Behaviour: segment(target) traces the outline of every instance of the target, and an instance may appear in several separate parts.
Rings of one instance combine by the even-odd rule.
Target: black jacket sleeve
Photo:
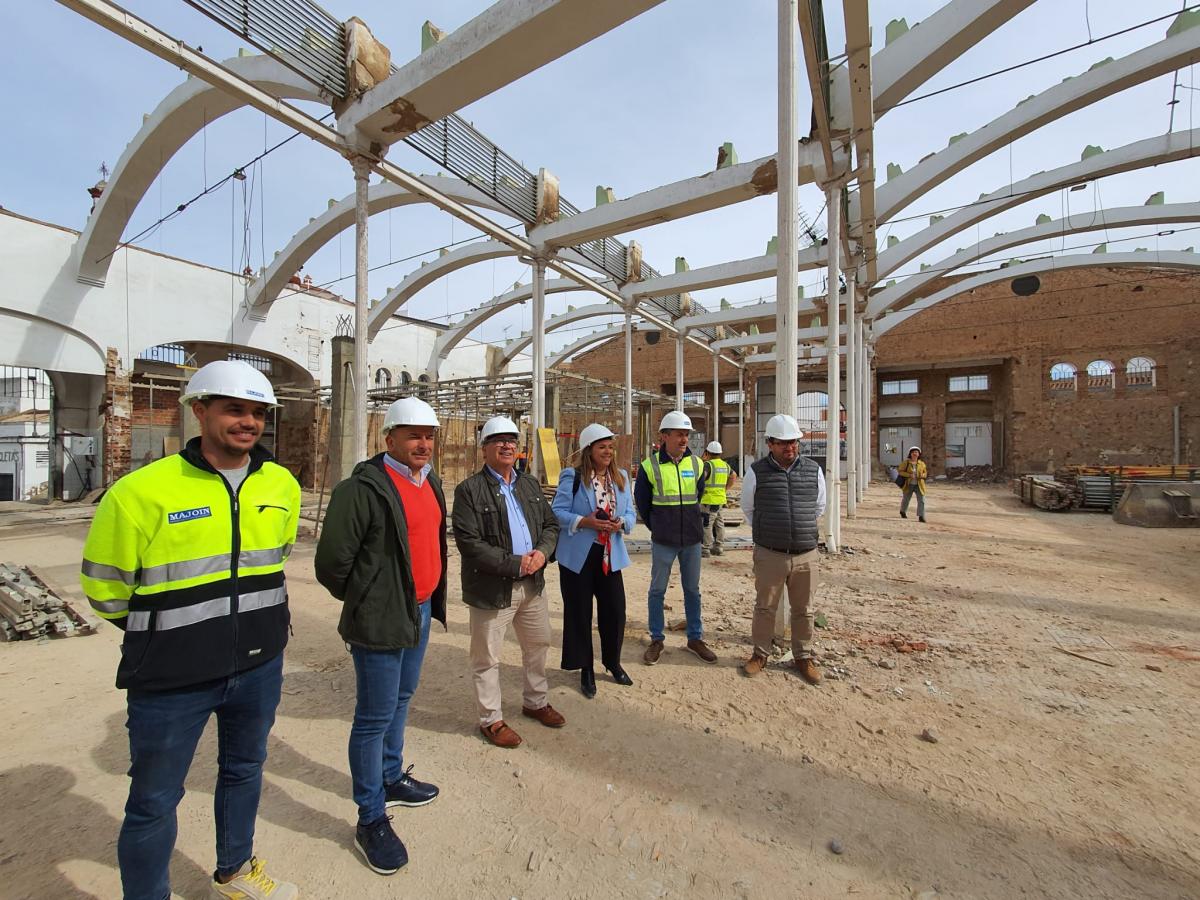
[[[644,468],[639,465],[634,490],[634,500],[639,520],[648,527],[651,527],[651,519],[653,488]]]
[[[347,479],[335,487],[331,495],[314,558],[314,569],[317,580],[338,600],[344,599],[346,585],[370,526],[371,514],[370,505],[362,499],[360,486],[352,479]]]

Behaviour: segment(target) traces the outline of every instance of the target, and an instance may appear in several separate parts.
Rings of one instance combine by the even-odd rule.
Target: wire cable
[[[876,118],[887,111],[930,98],[1041,62],[1132,32],[1156,23],[1177,17],[1181,13],[1173,12],[1095,38],[1019,63],[996,70],[946,87],[905,99],[876,111]],[[1185,5],[1180,12],[1186,12],[1200,8],[1200,4],[1194,4],[1189,6]]]

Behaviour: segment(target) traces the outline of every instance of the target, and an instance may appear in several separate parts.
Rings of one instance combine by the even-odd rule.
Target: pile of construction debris
[[[6,563],[0,563],[0,632],[7,641],[38,639],[53,635],[88,634],[94,633],[95,629],[69,602],[56,595],[43,580],[26,567],[20,567]]]
[[[1136,483],[1200,482],[1200,466],[1092,466],[1076,465],[1059,468],[1053,476],[1032,474],[1020,476],[1011,482],[1012,489],[1026,504],[1047,510],[1092,509],[1112,512],[1116,508],[1129,485]]]

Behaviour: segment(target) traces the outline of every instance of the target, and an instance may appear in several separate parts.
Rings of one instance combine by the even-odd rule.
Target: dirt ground
[[[339,607],[312,579],[312,544],[300,544],[288,568],[295,636],[287,652],[284,694],[271,744],[257,837],[257,852],[310,897],[656,898],[661,897],[983,897],[1200,898],[1200,729],[1197,698],[1200,687],[1200,531],[1129,529],[1097,514],[1031,511],[998,486],[931,486],[928,525],[897,518],[898,490],[877,482],[842,536],[849,553],[823,561],[817,607],[828,623],[817,635],[827,682],[809,688],[778,664],[753,681],[735,668],[747,654],[753,594],[748,551],[706,560],[702,578],[707,635],[721,660],[713,667],[682,651],[683,635],[675,632],[658,667],[642,666],[649,556],[638,554],[626,580],[629,615],[625,657],[635,685],[624,689],[602,675],[596,699],[582,698],[574,675],[553,670],[551,701],[569,720],[558,732],[521,718],[519,651],[511,637],[503,658],[506,712],[526,743],[507,753],[485,743],[477,733],[467,661],[467,612],[452,589],[449,632],[435,629],[409,722],[406,754],[417,776],[441,785],[442,795],[431,807],[395,811],[394,825],[411,852],[410,866],[389,880],[371,873],[352,850],[354,814],[345,751],[354,698],[353,668],[334,630]],[[127,787],[123,696],[112,687],[120,632],[106,626],[96,636],[0,646],[0,867],[4,899],[118,896],[115,843]],[[173,881],[178,897],[203,898],[213,860],[211,812],[216,742],[208,729],[182,801]],[[73,594],[85,524],[0,526],[0,560],[28,564]],[[561,619],[556,570],[549,585],[556,643]],[[673,621],[683,617],[677,582],[668,597]]]

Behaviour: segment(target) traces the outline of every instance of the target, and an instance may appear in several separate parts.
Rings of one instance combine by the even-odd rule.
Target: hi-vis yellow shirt
[[[252,668],[277,656],[286,644],[289,622],[283,567],[296,538],[301,492],[293,476],[257,446],[252,452],[248,473],[236,493],[199,452],[199,439],[193,439],[181,453],[163,458],[118,480],[104,497],[93,520],[84,550],[80,582],[96,614],[126,629],[116,686],[158,690],[187,686]]]

